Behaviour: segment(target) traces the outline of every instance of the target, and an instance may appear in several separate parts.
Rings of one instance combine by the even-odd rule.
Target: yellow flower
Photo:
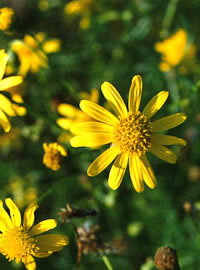
[[[12,87],[22,83],[22,77],[20,76],[12,76],[4,78],[3,77],[5,72],[6,66],[8,60],[8,56],[5,52],[4,50],[0,50],[0,91],[3,91],[8,89]],[[0,94],[0,123],[2,126],[5,132],[9,132],[9,131],[11,127],[10,123],[6,115],[6,114],[10,116],[16,116],[16,112],[13,105],[8,98],[7,99],[4,95]]]
[[[65,130],[70,130],[70,129],[72,125],[86,121],[92,120],[92,118],[83,112],[81,110],[70,104],[65,104],[63,103],[58,106],[58,112],[65,117],[60,118],[56,119],[58,120],[56,121],[59,126]],[[94,102],[97,103],[99,98],[99,93],[97,89],[92,89],[90,94],[83,92],[80,93],[81,98],[83,98]]]
[[[12,21],[12,17],[14,14],[14,13],[13,9],[6,7],[4,8],[0,8],[0,30],[4,30],[3,31],[7,29],[10,25]]]
[[[94,2],[93,0],[74,0],[66,4],[64,10],[66,15],[72,15],[70,16],[80,15],[81,18],[79,24],[81,29],[87,29],[90,25],[90,18],[91,8]]]
[[[160,70],[164,72],[168,71],[173,67],[179,64],[183,59],[187,53],[187,52],[191,51],[191,46],[193,45],[187,45],[188,40],[186,31],[183,29],[179,29],[177,32],[165,40],[161,42],[157,42],[155,45],[155,50],[160,53],[162,54],[162,61],[160,64]]]
[[[46,68],[47,66],[48,59],[46,53],[50,53],[57,52],[60,48],[60,41],[57,39],[53,39],[45,41],[46,35],[45,37],[45,33],[40,32],[33,37],[29,35],[24,36],[24,41],[16,40],[12,43],[11,48],[18,56],[20,63],[19,74],[23,75],[24,76],[30,71],[34,73],[38,72],[38,70],[42,67]],[[40,48],[41,46],[42,50]]]
[[[72,147],[94,147],[107,144],[111,144],[109,148],[100,155],[88,168],[87,173],[90,176],[95,176],[100,173],[115,159],[114,163],[110,171],[108,181],[108,185],[115,190],[120,186],[129,161],[129,171],[133,186],[138,193],[144,190],[144,182],[151,188],[155,188],[156,184],[156,178],[149,162],[146,156],[146,152],[151,152],[159,158],[170,163],[175,163],[177,158],[174,152],[173,152],[164,145],[182,144],[186,144],[185,140],[172,136],[157,134],[155,133],[176,127],[185,121],[186,117],[183,113],[176,113],[152,122],[150,119],[163,105],[167,99],[168,95],[168,91],[162,91],[153,97],[146,106],[143,111],[139,111],[139,109],[142,93],[142,78],[138,75],[133,77],[129,93],[128,111],[124,102],[117,90],[109,82],[104,82],[101,87],[104,97],[111,103],[116,116],[102,107],[90,101],[82,100],[80,104],[81,109],[96,121],[91,121],[82,123],[72,126],[72,132],[77,135],[70,140]]]
[[[68,244],[68,237],[62,235],[56,234],[52,234],[40,235],[56,227],[57,223],[55,219],[49,219],[42,221],[37,224],[33,226],[34,221],[35,217],[34,215],[35,211],[39,206],[35,203],[29,205],[25,211],[23,220],[23,224],[21,218],[21,214],[18,208],[13,201],[9,197],[5,201],[10,213],[10,216],[3,207],[3,203],[0,199],[0,214],[1,218],[0,223],[0,252],[10,261],[14,260],[18,263],[21,262],[25,264],[26,269],[31,270],[36,270],[36,264],[33,256],[40,258],[47,257],[53,253],[61,250],[64,246]]]
[[[67,156],[67,153],[63,146],[55,142],[56,143],[48,143],[50,144],[44,143],[43,146],[45,153],[43,157],[43,164],[47,165],[45,166],[55,171],[59,170],[61,168],[61,164],[62,158],[63,157]]]

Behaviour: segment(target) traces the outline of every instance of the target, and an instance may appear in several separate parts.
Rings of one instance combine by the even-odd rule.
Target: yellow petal
[[[176,163],[177,158],[175,153],[166,147],[165,146],[154,143],[153,143],[151,148],[148,150],[151,152],[156,156],[162,160],[163,160],[169,163],[174,164]]]
[[[108,82],[105,82],[101,85],[101,89],[104,96],[111,105],[117,116],[126,117],[128,112],[125,104],[119,93],[115,88],[113,85]]]
[[[65,118],[58,118],[57,121],[56,121],[59,126],[65,130],[69,130],[73,122],[73,120]]]
[[[67,117],[72,118],[76,117],[80,110],[73,106],[69,104],[60,104],[57,109],[59,113]]]
[[[97,122],[87,121],[85,122],[76,124],[71,127],[70,131],[74,134],[94,133],[99,133],[97,132],[104,133],[113,133],[115,129],[114,128],[114,127],[103,123]]]
[[[6,204],[9,209],[10,213],[10,215],[13,225],[19,227],[21,224],[21,214],[18,208],[14,202],[11,200],[13,199],[7,198],[5,201]]]
[[[9,99],[4,96],[5,95],[0,94],[0,109],[1,109],[7,114],[10,116],[16,116],[16,114],[13,108],[13,106]]]
[[[142,192],[144,189],[143,177],[142,168],[141,162],[137,154],[133,153],[130,155],[129,164],[129,168],[131,180],[134,187],[137,192]]]
[[[29,255],[24,256],[22,258],[22,262],[24,263],[27,270],[36,270],[36,264],[34,259],[33,256]]]
[[[185,145],[187,144],[185,140],[184,139],[173,136],[168,135],[156,134],[152,134],[151,140],[153,144],[154,143],[164,145],[171,145],[178,144],[186,146]]]
[[[0,90],[2,91],[17,85],[21,84],[23,80],[21,76],[9,76],[11,77],[4,78],[4,79],[0,81]]]
[[[38,235],[42,233],[46,232],[56,227],[57,225],[57,223],[55,219],[50,219],[42,221],[35,225],[34,225],[30,231],[30,232],[32,236]]]
[[[0,50],[0,82],[3,77],[5,72],[6,66],[8,60],[8,56],[7,52],[6,54],[4,50]]]
[[[111,113],[102,107],[97,104],[90,101],[84,100],[83,99],[80,103],[80,108],[91,117],[98,121],[102,122],[109,125],[115,125],[119,123],[119,120]]]
[[[141,158],[141,162],[142,168],[143,177],[144,181],[148,187],[152,189],[156,187],[157,183],[157,181],[152,168],[146,156],[147,155],[143,155]]]
[[[34,214],[36,210],[38,207],[39,206],[35,203],[33,203],[29,205],[26,209],[24,215],[23,223],[23,227],[27,230],[29,230],[32,226],[34,222],[35,218],[35,215]]]
[[[168,92],[166,91],[162,91],[160,92],[151,99],[145,107],[142,113],[145,114],[148,119],[152,117],[164,104],[166,101],[168,97]]]
[[[87,173],[90,176],[95,176],[101,173],[106,167],[110,165],[110,164],[115,158],[119,153],[120,151],[118,147],[116,146],[112,146],[109,148],[96,158],[91,164],[88,168]]]
[[[187,118],[185,114],[181,113],[176,113],[169,116],[164,117],[155,121],[151,123],[153,130],[153,132],[165,131],[166,130],[171,129],[183,123],[186,119]]]
[[[139,109],[141,100],[142,92],[142,77],[139,75],[137,75],[132,78],[132,81],[129,92],[129,101],[128,99],[129,105],[129,111],[136,113]]]
[[[11,128],[10,122],[9,122],[7,117],[3,111],[1,109],[0,112],[0,126],[1,124],[5,132],[9,132]]]
[[[125,173],[127,167],[128,159],[128,155],[124,153],[123,153],[119,155],[118,156],[115,161],[111,168],[109,175],[108,181],[108,185],[114,190],[116,190],[120,185]]]
[[[48,235],[43,235],[34,237],[35,241],[36,239],[36,244],[39,249],[37,250],[36,248],[34,251],[34,256],[39,257],[46,257],[53,253],[53,252],[60,251],[63,247],[69,243],[69,240],[67,236],[55,234],[50,234]]]
[[[3,203],[0,199],[0,231],[3,232],[7,230],[8,228],[12,228],[13,226],[12,222],[11,221],[10,217],[7,212],[4,208],[3,205]]]
[[[95,147],[110,143],[111,143],[112,139],[113,139],[113,135],[108,133],[98,132],[96,133],[86,133],[82,135],[75,136],[70,139],[70,143],[72,147]]]

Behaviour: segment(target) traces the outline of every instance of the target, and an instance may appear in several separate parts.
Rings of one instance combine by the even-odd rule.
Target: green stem
[[[102,254],[101,254],[103,262],[104,262],[108,270],[113,270],[113,268],[107,256],[106,256]]]
[[[168,36],[169,32],[169,28],[171,24],[176,11],[177,5],[179,0],[170,0],[168,5],[167,8],[163,21],[162,25],[162,29],[160,33],[161,38],[166,38]]]

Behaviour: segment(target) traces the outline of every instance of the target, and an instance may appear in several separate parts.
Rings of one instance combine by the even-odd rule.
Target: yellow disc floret
[[[146,116],[140,112],[139,111],[135,114],[131,112],[130,111],[127,118],[125,118],[121,119],[120,123],[116,126],[115,133],[115,137],[116,143],[120,148],[122,152],[134,152],[138,154],[140,156],[143,154],[150,148],[151,144],[151,136],[152,130],[150,122],[148,121]]]
[[[25,231],[21,225],[20,227],[16,227],[9,229],[1,235],[0,240],[0,251],[9,261],[16,260],[16,264],[23,260],[24,256],[25,257],[33,251],[36,247],[35,241],[34,238],[31,238],[28,232]]]

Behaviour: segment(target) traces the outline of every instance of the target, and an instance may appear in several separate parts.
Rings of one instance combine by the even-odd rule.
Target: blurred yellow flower
[[[81,29],[86,29],[90,27],[90,18],[91,8],[94,2],[93,0],[73,0],[65,5],[65,10],[64,8],[65,14],[69,16],[69,15],[74,16],[79,15],[81,18],[79,24]]]
[[[81,123],[85,121],[89,121],[93,119],[92,118],[83,112],[81,110],[70,104],[65,104],[63,103],[59,105],[57,109],[60,114],[64,116],[64,117],[56,119],[58,120],[56,121],[59,126],[65,130],[70,130],[70,129],[74,124]],[[81,91],[80,96],[82,99],[86,99],[96,103],[98,103],[99,97],[99,92],[97,89],[93,88],[91,91],[90,95],[86,92],[82,92]]]
[[[45,152],[43,158],[43,164],[47,165],[45,166],[55,171],[59,170],[61,168],[61,164],[62,158],[63,157],[67,156],[67,153],[63,146],[62,146],[56,142],[52,143],[48,143],[50,144],[44,143],[43,144],[43,148]]]
[[[12,17],[14,14],[14,13],[13,9],[6,7],[2,8],[0,8],[0,30],[4,30],[3,31],[7,29],[8,29],[8,28],[10,25],[12,21]]]
[[[185,57],[188,55],[193,55],[194,57],[194,45],[192,45],[188,44],[188,40],[187,33],[184,29],[179,29],[176,33],[172,35],[168,38],[163,41],[155,43],[155,50],[160,53],[161,53],[162,57],[162,61],[160,64],[160,70],[164,72],[165,72],[169,71],[172,67],[177,66],[183,59]]]
[[[27,35],[24,37],[24,41],[18,40],[13,41],[11,45],[11,49],[17,54],[20,62],[20,66],[19,71],[18,73],[24,76],[30,71],[34,73],[38,72],[41,66],[42,67],[46,68],[47,67],[48,59],[46,53],[50,53],[57,52],[60,48],[60,40],[56,39],[46,40],[46,36],[45,33],[40,32],[34,36]]]
[[[10,213],[10,216],[3,207],[3,203],[0,199],[0,210],[1,214],[0,227],[1,234],[0,235],[0,252],[10,261],[15,260],[17,264],[20,262],[24,263],[27,270],[36,270],[36,265],[34,257],[42,258],[47,257],[53,253],[62,250],[63,247],[68,244],[68,237],[63,235],[57,234],[50,234],[40,235],[56,227],[57,223],[55,219],[49,219],[42,221],[37,224],[33,226],[35,218],[34,214],[36,210],[39,206],[35,203],[30,204],[25,211],[23,220],[23,224],[22,221],[21,214],[15,203],[8,197],[5,201]]]
[[[21,76],[12,76],[4,78],[3,77],[5,72],[6,66],[8,60],[8,56],[5,52],[4,50],[0,50],[0,91],[6,91],[10,88],[15,86],[21,84],[22,82],[23,81]],[[0,123],[2,126],[5,132],[9,132],[11,128],[11,126],[6,114],[10,116],[16,116],[16,112],[14,106],[8,98],[1,94],[0,95]]]
[[[38,190],[32,184],[26,182],[31,182],[26,180],[28,179],[24,179],[18,176],[16,176],[9,179],[9,182],[7,186],[7,190],[18,206],[19,208],[23,208],[24,206],[37,200],[38,194]],[[10,131],[9,135],[11,133]]]
[[[82,110],[95,120],[77,124],[72,126],[72,132],[76,135],[69,141],[73,147],[95,147],[107,144],[111,144],[109,148],[100,155],[88,168],[87,173],[90,176],[95,176],[102,172],[115,159],[114,163],[110,171],[108,181],[108,185],[115,191],[120,185],[129,162],[129,171],[133,186],[138,193],[144,190],[144,182],[151,188],[155,188],[156,184],[156,178],[149,162],[146,156],[146,152],[151,152],[159,158],[170,163],[176,163],[177,155],[164,145],[172,145],[177,144],[186,145],[185,140],[172,136],[157,134],[157,132],[164,131],[176,127],[185,121],[186,117],[183,113],[176,113],[152,122],[150,119],[164,104],[168,97],[168,91],[161,91],[151,99],[142,112],[139,109],[142,93],[142,77],[138,75],[133,77],[129,93],[128,110],[123,100],[118,92],[111,83],[104,82],[101,87],[103,95],[112,106],[115,115],[104,108],[88,100],[82,100],[80,104]]]

